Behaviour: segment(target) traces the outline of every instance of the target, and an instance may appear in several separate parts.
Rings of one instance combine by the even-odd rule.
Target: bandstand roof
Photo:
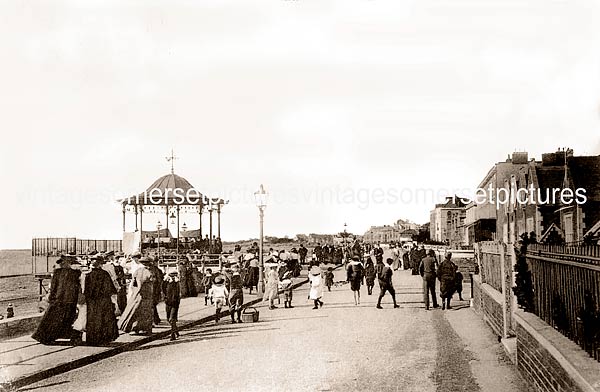
[[[213,204],[224,204],[225,200],[218,198],[209,198],[194,188],[189,181],[182,177],[173,173],[170,173],[159,178],[143,192],[137,195],[133,195],[128,198],[118,200],[124,205],[193,205],[200,206],[208,204],[208,199]],[[185,198],[184,203],[176,203],[175,200],[180,200],[180,197],[174,197],[173,190],[182,189],[184,196],[191,188],[197,191],[192,193],[190,198]],[[152,195],[152,201],[149,199]],[[154,194],[151,193],[154,189]],[[157,189],[161,192],[155,191]]]

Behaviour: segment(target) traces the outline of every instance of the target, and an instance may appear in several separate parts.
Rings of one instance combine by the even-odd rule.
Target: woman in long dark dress
[[[102,345],[113,341],[117,339],[119,335],[116,321],[114,304],[111,300],[111,296],[117,292],[109,273],[102,269],[103,260],[100,255],[92,262],[92,268],[85,278],[85,295],[87,307],[86,342],[89,345]]]
[[[257,258],[252,253],[248,253],[245,258],[248,263],[248,276],[246,282],[246,287],[249,288],[249,293],[252,294],[252,288],[258,286],[259,274],[259,270]]]
[[[354,255],[356,256],[352,256],[352,260],[349,264],[347,268],[347,280],[350,284],[351,289],[354,295],[355,305],[360,304],[360,289],[363,282],[364,276],[364,268],[358,256]]]
[[[37,328],[36,332],[31,337],[43,344],[50,344],[60,338],[69,338],[72,340],[76,339],[72,326],[77,317],[77,301],[80,290],[80,277],[81,271],[70,268],[71,258],[68,256],[62,256],[57,262],[60,266],[55,269],[52,275],[50,292],[48,301],[49,305]]]
[[[133,291],[126,308],[118,322],[118,327],[121,331],[128,332],[133,331],[137,333],[143,331],[149,334],[152,332],[153,314],[153,282],[155,278],[149,268],[151,261],[149,258],[141,258],[139,262],[143,265],[135,271],[132,278]]]
[[[455,283],[457,267],[451,260],[452,253],[448,252],[443,262],[439,265],[438,270],[438,278],[440,281],[440,295],[442,299],[442,310],[446,309],[451,309],[450,301],[452,297],[455,290]]]

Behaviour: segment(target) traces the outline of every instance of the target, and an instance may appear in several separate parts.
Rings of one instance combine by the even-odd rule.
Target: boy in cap
[[[214,282],[210,290],[209,294],[212,300],[214,301],[216,313],[215,314],[215,323],[219,323],[220,315],[222,308],[227,302],[228,295],[229,293],[227,289],[224,284],[226,279],[221,275],[214,278]]]
[[[232,273],[229,284],[229,301],[231,320],[232,323],[242,323],[241,316],[242,308],[244,300],[243,293],[243,285],[242,280],[239,269],[239,266],[236,264],[232,266]],[[235,316],[237,313],[237,322]]]
[[[162,289],[164,296],[165,307],[167,318],[171,327],[171,336],[170,340],[173,341],[180,336],[179,335],[177,324],[178,318],[178,310],[180,303],[180,291],[178,273],[175,271],[166,274],[162,283]]]
[[[325,284],[327,287],[329,292],[331,291],[331,287],[333,284],[334,276],[332,267],[328,267],[327,271],[325,274]]]
[[[205,271],[205,274],[202,281],[202,284],[204,288],[205,294],[205,306],[207,306],[208,300],[210,296],[210,290],[212,286],[213,282],[212,270],[208,267]],[[213,300],[211,296],[210,301],[211,299],[211,305],[213,305]]]

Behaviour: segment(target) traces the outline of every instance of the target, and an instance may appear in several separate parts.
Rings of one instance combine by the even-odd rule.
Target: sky
[[[515,151],[526,151],[536,159],[561,147],[572,147],[577,155],[600,155],[600,3],[591,1],[525,0],[267,0],[26,1],[0,3],[0,89],[0,174],[3,217],[0,227],[0,249],[29,248],[33,237],[64,236],[98,239],[121,239],[122,219],[118,197],[143,191],[157,178],[171,171],[165,157],[176,151],[175,171],[203,193],[231,200],[223,212],[221,234],[225,241],[258,237],[258,212],[252,195],[262,183],[270,195],[265,215],[265,235],[291,236],[301,233],[334,233],[344,230],[362,235],[371,225],[393,224],[399,217],[425,224],[434,205],[446,194],[472,192],[493,165]],[[144,215],[145,230],[154,230],[161,216]],[[197,214],[180,218],[192,229],[198,226]],[[129,215],[127,231],[133,230],[133,217]]]

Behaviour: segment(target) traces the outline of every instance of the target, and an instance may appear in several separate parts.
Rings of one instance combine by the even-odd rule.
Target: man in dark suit
[[[430,249],[427,257],[422,259],[419,265],[419,272],[423,279],[423,292],[425,305],[427,310],[429,310],[429,293],[431,293],[433,305],[434,308],[440,307],[438,306],[435,292],[437,261],[435,257],[435,253],[433,249]]]

